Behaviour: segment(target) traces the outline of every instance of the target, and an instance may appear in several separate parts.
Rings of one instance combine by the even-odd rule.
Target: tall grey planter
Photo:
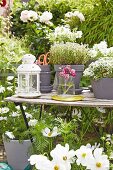
[[[91,84],[92,84],[92,87],[95,98],[102,99],[104,99],[113,100],[113,78],[104,78],[97,80],[93,80]]]
[[[51,81],[51,72],[50,65],[39,65],[40,69],[41,67],[40,80],[40,90],[42,93],[46,93],[51,92],[52,88]]]
[[[20,144],[18,140],[14,140],[6,141],[6,140],[3,136],[3,140],[6,153],[8,164],[15,170],[24,170],[27,165],[29,164],[28,160],[30,155],[29,154],[28,152],[31,145],[31,141],[29,140],[25,140],[21,143]]]
[[[77,94],[81,93],[82,89],[80,87],[80,82],[84,69],[84,65],[71,65],[71,68],[74,69],[75,69],[76,73],[76,77],[74,78],[75,90],[76,95]],[[55,76],[54,84],[53,88],[56,90],[58,86],[59,82],[58,75],[59,77],[59,72],[61,71],[61,67],[66,65],[54,65],[54,69],[56,73]]]

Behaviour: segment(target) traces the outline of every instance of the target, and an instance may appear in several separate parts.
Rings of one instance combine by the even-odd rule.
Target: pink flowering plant
[[[72,69],[70,65],[67,65],[63,67],[62,68],[59,74],[59,80],[58,93],[67,94],[74,94],[74,91],[75,87],[73,77],[74,79],[76,75],[76,71],[73,69]]]
[[[66,78],[64,79],[69,79],[70,76],[75,77],[76,75],[76,73],[74,69],[72,69],[70,65],[66,65],[68,66],[64,66],[62,69],[62,70],[59,74],[59,76]]]

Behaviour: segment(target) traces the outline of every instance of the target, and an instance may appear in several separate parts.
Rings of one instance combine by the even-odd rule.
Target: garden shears
[[[48,65],[49,63],[49,52],[45,54],[42,54],[38,57],[37,64],[44,65]]]

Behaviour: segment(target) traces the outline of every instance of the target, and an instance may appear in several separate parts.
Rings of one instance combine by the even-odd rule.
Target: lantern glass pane
[[[20,74],[19,77],[19,83],[18,81],[19,85],[19,90],[22,92],[26,93],[27,91],[27,81],[26,76],[28,75],[24,74]]]
[[[37,90],[37,74],[32,74],[34,75],[29,75],[29,91],[32,92],[36,92]]]

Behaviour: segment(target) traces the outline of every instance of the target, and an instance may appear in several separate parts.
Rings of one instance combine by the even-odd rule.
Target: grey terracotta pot
[[[101,79],[93,81],[95,80],[93,80],[91,84],[92,84],[92,87],[95,98],[102,99],[104,99],[113,100],[113,78],[103,78]]]
[[[76,91],[79,93],[80,91],[81,93],[80,82],[84,69],[84,65],[71,65],[71,68],[74,69],[75,69],[76,73],[76,77],[74,78],[75,90]],[[60,69],[62,66],[66,66],[64,65],[54,65],[54,69],[56,73],[55,75],[54,86],[55,91],[56,90],[58,86],[58,82],[59,84],[58,80],[59,72],[62,70]]]
[[[50,65],[39,65],[40,69],[41,67],[40,80],[41,83],[40,84],[40,89],[41,93],[46,93],[51,92],[52,88],[51,81],[51,72]]]
[[[3,136],[3,141],[6,153],[8,164],[15,170],[24,170],[27,165],[29,164],[28,160],[30,156],[28,152],[30,147],[31,147],[31,141],[29,140],[25,140],[21,143],[20,144],[18,140],[14,140],[6,141],[6,140]]]

